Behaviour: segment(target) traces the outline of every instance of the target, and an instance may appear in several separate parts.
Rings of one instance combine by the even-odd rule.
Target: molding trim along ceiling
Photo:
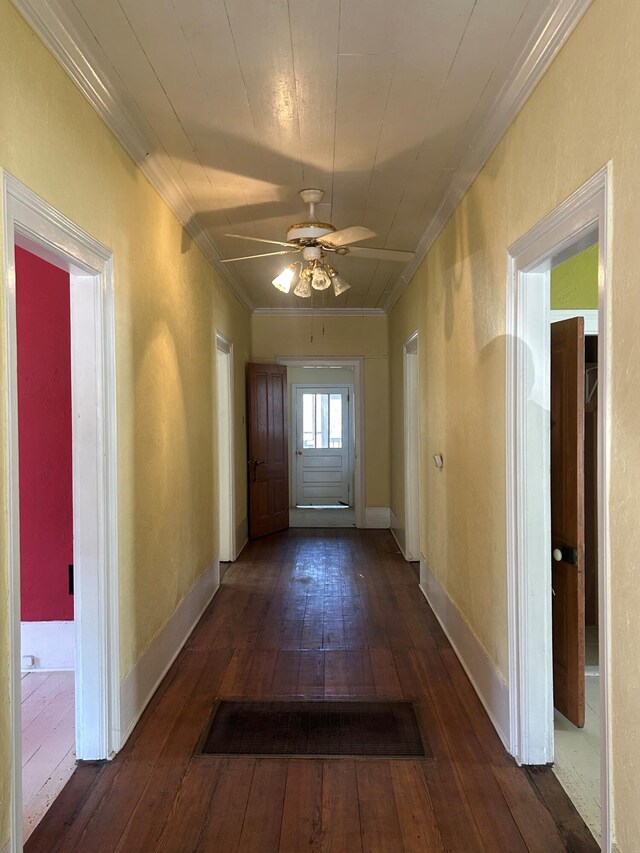
[[[57,0],[42,3],[37,0],[12,0],[14,5],[61,64],[84,95],[169,206],[234,294],[249,311],[256,311],[255,307],[227,266],[221,263],[220,255],[210,237],[197,223],[195,208],[174,168],[152,154],[160,146],[151,143],[140,129],[123,96],[69,21]],[[436,214],[419,242],[414,259],[403,270],[382,309],[374,309],[374,313],[389,313],[416,272],[438,235],[499,141],[593,0],[558,0],[547,20],[543,20],[532,36],[454,174]],[[257,309],[258,313],[311,313],[309,309]],[[334,309],[336,313],[368,314],[373,312],[357,309]]]
[[[322,309],[300,308],[301,309],[288,307],[286,308],[254,308],[253,314],[259,316],[272,316],[276,315],[285,316],[295,315],[310,316],[385,316],[387,312],[383,309],[379,308],[328,308]]]

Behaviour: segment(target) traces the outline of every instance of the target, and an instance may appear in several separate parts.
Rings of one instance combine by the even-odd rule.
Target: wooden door
[[[295,397],[296,433],[296,506],[349,506],[350,500],[351,461],[350,457],[349,416],[350,390],[346,387],[315,387],[297,386]]]
[[[288,467],[287,371],[285,366],[268,364],[247,364],[248,422],[248,481],[249,503],[249,537],[254,538],[285,529],[289,526]]]
[[[551,325],[551,471],[553,660],[554,706],[576,726],[583,727],[585,714],[585,647],[584,448],[584,318],[576,318]]]

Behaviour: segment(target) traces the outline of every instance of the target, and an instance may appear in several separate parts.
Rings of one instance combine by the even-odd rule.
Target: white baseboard
[[[509,696],[508,685],[490,658],[461,612],[432,572],[425,558],[421,554],[420,565],[420,588],[431,607],[468,676],[505,748],[509,751]]]
[[[217,558],[202,575],[137,662],[121,684],[120,698],[121,740],[120,749],[124,745],[145,708],[219,587],[220,566]]]
[[[235,559],[238,559],[248,541],[248,519],[246,516],[236,528],[235,546]]]
[[[390,511],[390,530],[405,560],[407,560],[405,540],[405,529],[401,525],[397,517],[391,508]]]
[[[390,507],[365,507],[365,520],[364,527],[372,529],[389,529],[391,523],[390,512]]]
[[[36,621],[21,623],[21,657],[32,656],[35,664],[31,667],[23,667],[23,671],[39,671],[46,670],[71,671],[75,669],[75,621]]]

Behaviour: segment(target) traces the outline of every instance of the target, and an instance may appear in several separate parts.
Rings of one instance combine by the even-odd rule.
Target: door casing
[[[8,517],[7,560],[9,571],[9,609],[10,691],[12,754],[11,829],[9,851],[22,851],[22,777],[21,712],[19,500],[15,248],[16,244],[70,273],[71,325],[73,506],[76,631],[76,750],[79,759],[109,759],[121,747],[118,600],[118,570],[115,324],[112,253],[8,173],[2,171],[4,296],[5,379],[6,485]]]
[[[343,358],[339,357],[330,357],[318,358],[299,356],[280,356],[276,358],[276,363],[294,367],[310,366],[317,367],[345,367],[353,369],[353,384],[352,413],[354,424],[353,469],[354,500],[356,528],[365,528],[365,463],[364,408],[364,358],[360,357]]]
[[[291,421],[295,440],[290,442],[290,447],[292,471],[292,481],[295,500],[291,504],[297,508],[299,495],[298,490],[298,470],[299,458],[297,454],[298,433],[300,424],[298,420],[299,416],[297,394],[298,390],[316,391],[330,393],[334,390],[347,393],[347,474],[351,495],[353,487],[353,423],[351,403],[354,397],[353,386],[341,384],[333,385],[322,383],[304,385],[298,383],[291,385],[292,395],[292,417]]]
[[[549,285],[551,258],[597,227],[599,247],[598,330],[599,392],[598,437],[598,554],[601,730],[600,734],[602,839],[605,851],[611,850],[611,837],[609,669],[608,664],[610,649],[608,475],[610,452],[609,397],[609,344],[608,335],[610,262],[610,163],[508,249],[506,343],[507,529],[510,751],[520,764],[545,764],[553,760],[553,687],[552,676],[550,556],[551,551],[549,410],[550,406],[550,332]]]
[[[404,454],[405,524],[404,547],[404,558],[409,561],[420,561],[420,469],[419,410],[419,378],[418,333],[416,330],[403,345],[404,415]]]
[[[215,343],[216,385],[215,393],[217,421],[217,454],[218,510],[219,538],[219,560],[225,562],[234,561],[237,555],[235,497],[235,461],[234,396],[233,373],[233,343],[219,332],[215,332]]]

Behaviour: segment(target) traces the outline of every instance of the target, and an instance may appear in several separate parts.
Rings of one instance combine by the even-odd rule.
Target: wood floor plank
[[[405,853],[421,853],[426,850],[432,853],[445,850],[432,802],[419,763],[411,761],[389,762],[393,788]]]
[[[52,673],[48,671],[36,671],[34,672],[30,672],[22,673],[21,680],[21,702],[23,706],[31,694],[45,683],[50,678]]]
[[[321,849],[322,835],[322,792],[323,770],[322,761],[300,760],[289,760],[288,766],[285,795],[279,844],[279,849],[285,853],[303,853],[303,851],[317,851]]]
[[[347,651],[347,668],[350,694],[355,697],[374,697],[376,694],[376,688],[372,665],[368,649],[363,650],[358,649]]]
[[[254,650],[252,654],[252,660],[251,664],[244,687],[244,694],[246,697],[263,698],[270,696],[275,667],[278,654],[276,650]]]
[[[238,847],[239,853],[249,853],[278,851],[288,766],[287,760],[259,759],[256,764]]]
[[[508,756],[419,588],[415,568],[404,561],[387,531],[331,530],[288,530],[249,544],[238,561],[227,568],[220,590],[151,701],[122,752],[99,768],[79,767],[26,846],[27,853],[165,851],[329,851],[450,851],[454,853],[589,850],[589,833],[572,806],[543,773],[530,779]],[[214,697],[295,697],[309,698],[359,697],[412,700],[432,757],[420,761],[223,758],[192,755]],[[25,692],[37,703],[37,692],[26,683]],[[51,675],[40,687],[52,693]]]
[[[347,696],[350,694],[349,685],[349,677],[347,652],[343,650],[327,650],[325,654],[324,677],[324,694],[326,697],[335,696]]]
[[[177,719],[154,768],[153,772],[130,818],[116,847],[116,851],[123,853],[133,850],[153,850],[158,839],[164,822],[171,810],[174,798],[178,797],[194,751],[209,716],[223,676],[228,666],[231,651],[224,649],[212,649],[209,654],[200,680],[189,701]]]
[[[326,853],[342,853],[346,851],[357,853],[362,850],[360,818],[356,769],[355,762],[351,760],[333,760],[323,762],[322,809],[322,850]]]
[[[119,848],[124,851],[141,850],[154,850],[158,853],[188,853],[197,849],[198,842],[216,786],[221,774],[221,760],[214,763],[204,762],[193,762],[189,767],[174,798],[171,810],[164,825],[159,821],[161,829],[157,845],[145,842],[149,846],[126,846]]]
[[[396,666],[395,659],[391,650],[384,648],[369,649],[370,657],[374,679],[376,694],[379,698],[396,699],[404,698]]]
[[[302,652],[298,651],[293,651],[286,650],[277,652],[277,658],[275,664],[271,686],[271,695],[275,697],[280,696],[288,696],[297,694]]]
[[[356,770],[362,843],[363,852],[372,851],[379,853],[402,853],[404,847],[389,768],[390,761],[369,760],[356,763]]]
[[[325,655],[324,651],[306,650],[301,652],[297,690],[298,694],[310,698],[319,698],[324,695],[325,663]]]
[[[201,832],[196,850],[206,853],[213,851],[236,851],[239,845],[256,764],[254,759],[236,759],[227,759],[222,766],[217,786],[201,828]],[[206,764],[210,759],[205,758],[201,760]]]
[[[540,798],[552,815],[567,849],[573,853],[595,853],[599,850],[599,846],[582,820],[557,778],[549,767],[527,767],[526,773]]]
[[[150,779],[160,755],[172,731],[176,718],[181,712],[201,678],[208,658],[204,653],[191,652],[181,657],[181,666],[151,717],[132,744],[131,748],[125,748],[120,761],[111,764],[100,778],[100,784],[95,787],[87,802],[87,806],[68,830],[65,836],[53,850],[99,850],[103,853],[115,849],[137,803]]]
[[[519,768],[511,766],[499,766],[494,768],[494,773],[530,853],[556,853],[565,849],[555,822],[547,811],[540,808],[535,792],[528,779]]]

